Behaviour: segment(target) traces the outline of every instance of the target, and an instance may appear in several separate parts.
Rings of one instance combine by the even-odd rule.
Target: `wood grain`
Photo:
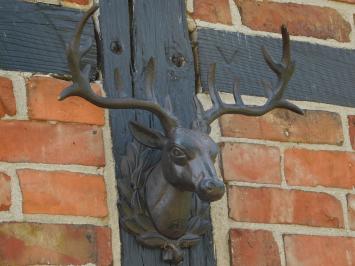
[[[262,87],[260,83],[261,80],[269,80],[275,82],[275,74],[269,69],[264,60],[260,48],[264,45],[275,59],[280,61],[282,49],[282,39],[267,37],[253,36],[240,33],[209,29],[202,28],[198,30],[199,57],[202,86],[205,91],[207,88],[207,76],[208,68],[211,63],[217,63],[217,72],[216,76],[217,86],[221,91],[231,92],[234,80],[237,76],[240,81],[242,94],[258,96],[264,96]],[[291,50],[292,57],[296,62],[296,69],[287,89],[285,97],[294,100],[301,100],[319,102],[352,107],[355,107],[355,50],[336,48],[296,41],[292,41],[291,35]]]
[[[50,5],[27,3],[20,1],[16,1],[0,0],[0,69],[32,72],[49,73],[53,73],[56,75],[69,75],[65,51],[66,45],[73,35],[75,29],[83,14],[79,11]],[[83,65],[88,64],[92,65],[91,76],[92,80],[96,77],[97,69],[97,57],[94,28],[93,22],[91,20],[86,26],[83,33],[82,42],[88,41],[90,38],[93,42],[93,46],[83,59]]]

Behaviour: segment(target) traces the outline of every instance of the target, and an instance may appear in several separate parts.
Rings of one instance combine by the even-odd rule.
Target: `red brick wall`
[[[113,260],[111,235],[113,231],[117,231],[117,213],[109,212],[109,207],[115,206],[114,174],[110,173],[107,155],[111,152],[109,147],[105,147],[104,131],[109,132],[105,123],[105,112],[78,98],[69,99],[64,102],[58,102],[57,97],[60,91],[71,83],[49,77],[26,75],[14,72],[0,72],[0,221],[0,265],[36,265],[40,264],[63,265],[81,265],[90,263],[98,265],[112,265]],[[100,94],[100,87],[96,85],[96,91]]]
[[[54,5],[58,5],[72,8],[81,9],[86,9],[90,7],[92,5],[93,1],[94,0],[26,0],[24,1],[38,3],[42,3]]]
[[[271,265],[296,266],[355,266],[355,194],[353,188],[355,184],[355,108],[348,108],[317,103],[303,102],[297,104],[306,110],[304,117],[282,110],[276,110],[261,117],[254,118],[237,115],[225,115],[214,126],[212,135],[220,143],[221,153],[219,167],[227,187],[227,196],[219,202],[213,204],[212,213],[214,224],[214,236],[218,265],[249,266]],[[190,17],[198,27],[206,27],[262,35],[278,32],[281,24],[287,25],[293,39],[339,47],[355,48],[354,27],[355,1],[348,0],[338,1],[284,1],[224,0],[216,1],[194,0],[189,2]],[[246,97],[251,103],[260,104],[260,99],[256,97]],[[233,96],[223,95],[228,100],[232,100]],[[206,104],[208,104],[208,97],[202,96]]]

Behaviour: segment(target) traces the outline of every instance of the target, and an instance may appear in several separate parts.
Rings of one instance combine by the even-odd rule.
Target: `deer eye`
[[[186,163],[188,158],[187,157],[186,153],[180,148],[175,146],[175,147],[172,148],[170,152],[172,159],[173,157],[174,162],[181,165]]]

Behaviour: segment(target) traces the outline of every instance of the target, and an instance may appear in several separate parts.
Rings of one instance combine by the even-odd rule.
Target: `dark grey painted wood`
[[[133,96],[131,73],[130,72],[131,58],[130,35],[130,26],[128,0],[106,0],[100,2],[100,14],[99,18],[100,26],[101,49],[102,53],[101,56],[102,62],[104,87],[108,97],[118,97],[118,89],[115,84],[114,69],[118,68],[121,75],[122,85],[127,96]],[[119,168],[120,156],[125,154],[126,145],[132,140],[132,138],[127,125],[130,120],[134,119],[134,111],[126,110],[110,110],[110,120],[113,143],[113,151],[116,162],[116,172],[119,176]],[[112,51],[112,42],[117,42],[121,46],[122,50],[119,54]]]
[[[193,96],[195,92],[195,81],[193,57],[187,30],[186,24],[184,0],[136,0],[131,7],[132,19],[132,38],[131,42],[132,52],[132,63],[133,86],[134,96],[140,98],[145,98],[144,87],[144,70],[151,56],[156,59],[156,83],[155,87],[158,100],[163,103],[166,95],[169,94],[172,101],[175,113],[180,119],[184,126],[189,126],[195,115],[194,112]],[[138,244],[132,236],[124,232],[121,232],[121,239],[123,251],[123,265],[128,266],[164,266],[169,264],[163,262],[161,258],[161,251],[158,249],[147,249]],[[190,250],[186,249],[183,263],[180,265],[189,266],[206,266],[215,265],[213,254],[213,247],[211,237],[209,233],[199,245]],[[137,120],[152,127],[160,128],[159,122],[153,117],[145,112],[137,112]],[[173,63],[182,58],[185,63],[181,66]]]
[[[55,6],[40,4],[27,3],[19,1],[0,0],[0,69],[9,70],[14,70],[45,73],[54,73],[57,75],[65,75],[69,74],[65,52],[65,46],[74,33],[74,30],[83,14],[79,11]],[[96,76],[96,48],[93,22],[91,20],[84,30],[83,41],[88,40],[90,37],[93,41],[93,46],[88,53],[83,59],[83,64],[92,64],[92,77]]]
[[[249,95],[264,96],[262,87],[259,82],[263,79],[268,80],[275,80],[274,75],[267,66],[262,56],[260,48],[263,44],[277,60],[281,57],[281,39],[267,37],[253,36],[235,32],[229,32],[203,28],[198,30],[199,57],[202,85],[205,90],[207,87],[207,75],[209,64],[217,62],[217,87],[224,91],[231,92],[232,87],[235,77],[239,77],[242,89],[241,93]],[[291,42],[292,56],[296,63],[296,70],[286,92],[287,99],[303,100],[327,103],[345,106],[355,107],[355,50],[333,48],[316,44],[293,41],[291,36]]]

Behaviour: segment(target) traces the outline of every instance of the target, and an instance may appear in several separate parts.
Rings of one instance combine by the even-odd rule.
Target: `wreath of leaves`
[[[121,224],[130,232],[134,234],[139,242],[149,247],[159,247],[165,249],[173,246],[173,250],[181,248],[187,248],[197,244],[203,234],[211,228],[209,217],[209,204],[200,200],[194,192],[191,214],[188,224],[186,234],[176,240],[170,239],[159,233],[155,227],[147,210],[144,198],[144,188],[146,180],[156,164],[158,163],[161,157],[161,152],[158,150],[151,149],[135,141],[134,141],[127,146],[127,154],[123,158],[121,162],[121,172],[122,178],[119,179],[119,183],[120,199],[119,203],[121,215]]]

